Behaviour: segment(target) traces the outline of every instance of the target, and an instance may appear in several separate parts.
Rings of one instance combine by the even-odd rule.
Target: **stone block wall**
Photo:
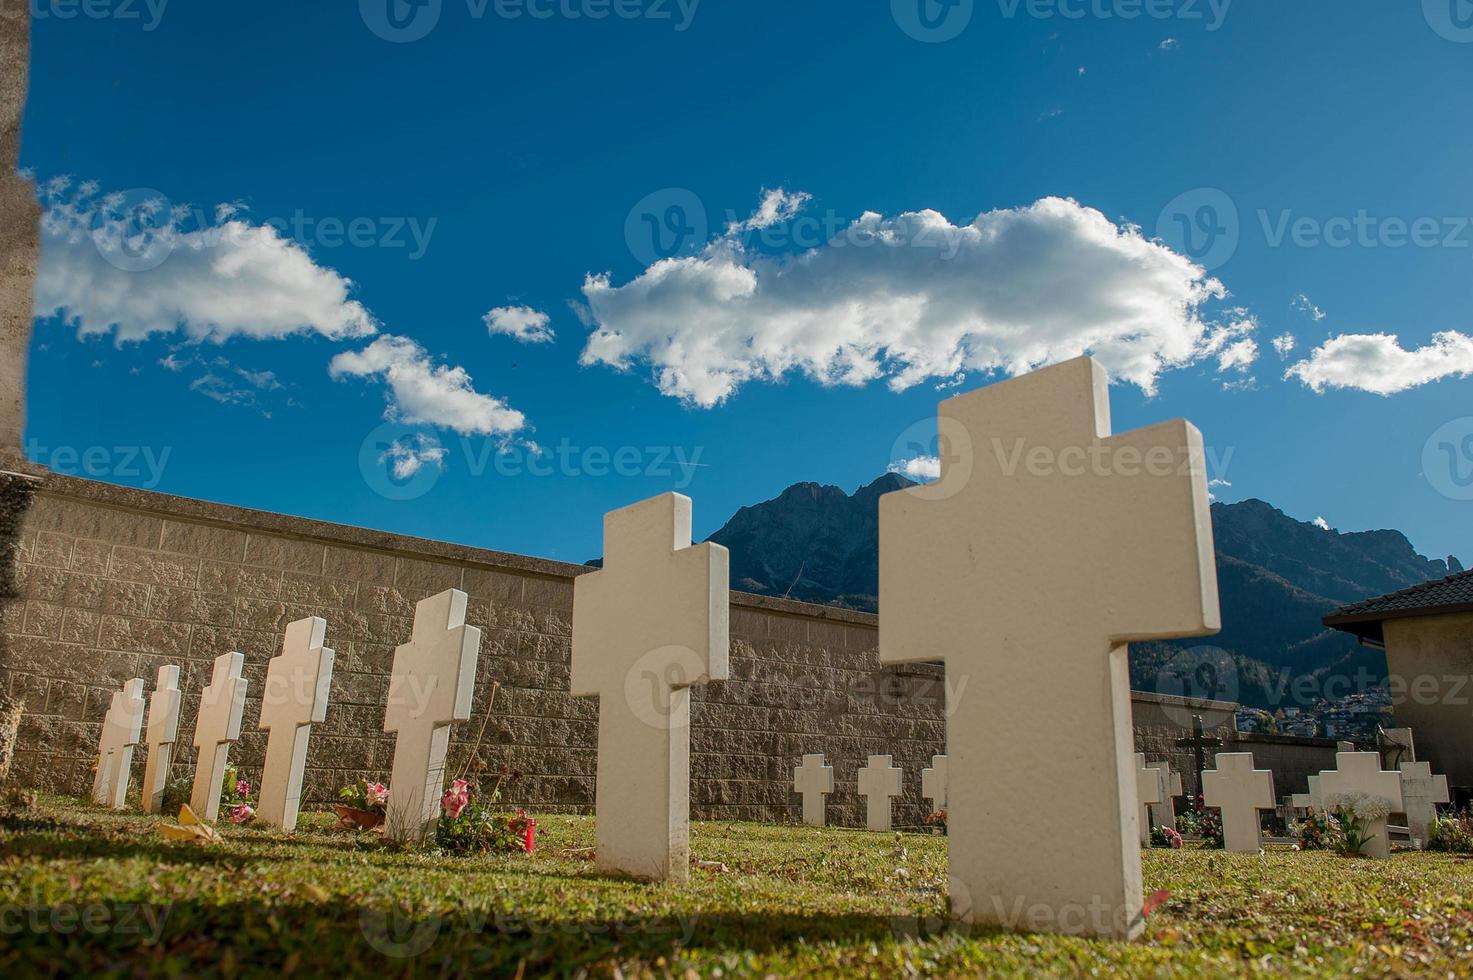
[[[49,475],[36,491],[22,529],[14,575],[19,598],[4,605],[0,626],[9,654],[0,684],[26,704],[15,768],[18,782],[73,792],[85,791],[109,694],[130,677],[143,676],[150,690],[159,665],[180,664],[184,704],[174,778],[191,777],[193,718],[214,657],[234,649],[244,654],[251,688],[234,762],[253,780],[264,757],[265,737],[256,727],[265,670],[290,620],[322,615],[337,656],[327,720],[314,728],[303,797],[308,803],[330,803],[341,786],[361,776],[386,778],[394,742],[381,731],[394,646],[408,640],[415,602],[452,586],[469,593],[468,621],[484,631],[472,720],[454,726],[450,768],[467,758],[485,715],[493,684],[500,684],[480,754],[493,772],[504,766],[522,776],[504,789],[505,800],[542,810],[587,810],[593,801],[597,701],[568,696],[573,578],[585,567],[335,525]],[[798,820],[799,800],[791,791],[791,770],[804,752],[825,752],[835,769],[836,791],[828,800],[831,822],[861,826],[864,802],[856,793],[857,772],[869,754],[891,754],[904,771],[904,794],[895,807],[896,826],[919,827],[930,809],[920,794],[921,769],[943,748],[947,677],[938,666],[880,667],[877,656],[877,620],[873,615],[733,592],[731,603],[731,681],[697,688],[693,695],[692,806],[697,819]],[[1188,769],[1190,756],[1174,746],[1195,711],[1220,711],[1231,734],[1232,705],[1137,695],[1135,709],[1139,747]]]
[[[587,808],[593,801],[597,701],[568,696],[573,578],[583,567],[325,524],[50,475],[37,492],[23,527],[15,573],[19,598],[5,605],[0,625],[10,648],[2,683],[26,704],[15,768],[18,782],[79,792],[89,785],[93,753],[111,691],[129,677],[144,676],[150,689],[159,665],[181,664],[184,701],[180,734],[187,743],[213,657],[232,650],[243,652],[251,688],[234,762],[251,777],[264,758],[265,736],[256,729],[265,670],[288,621],[322,615],[337,656],[327,720],[314,728],[305,787],[308,802],[329,802],[341,786],[359,776],[386,777],[394,743],[381,731],[392,652],[409,637],[415,601],[453,586],[470,596],[468,621],[484,630],[472,720],[455,727],[450,765],[465,758],[484,718],[493,683],[500,684],[480,755],[494,770],[504,766],[523,775],[505,790],[506,800],[546,810]],[[942,675],[937,667],[882,669],[877,662],[875,620],[862,614],[734,593],[732,600],[732,681],[697,689],[693,698],[692,801],[696,817],[708,819],[797,819],[790,772],[802,752],[825,751],[837,769],[830,814],[835,822],[862,823],[863,813],[853,785],[865,754],[889,752],[906,771],[906,796],[896,809],[897,823],[915,826],[924,818],[918,774],[944,741]],[[193,749],[177,751],[174,778],[188,779]]]

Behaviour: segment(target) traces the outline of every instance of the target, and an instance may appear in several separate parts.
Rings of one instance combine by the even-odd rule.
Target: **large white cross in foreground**
[[[1204,455],[1200,433],[1184,420],[1111,436],[1106,373],[1091,358],[1080,358],[947,400],[939,409],[941,477],[934,484],[885,495],[880,499],[880,658],[885,664],[945,660],[948,675],[947,740],[949,767],[957,773],[949,792],[948,823],[952,909],[967,920],[1019,928],[1017,909],[1030,909],[1030,929],[1133,938],[1143,927],[1127,642],[1204,635],[1220,628]],[[1029,813],[1031,835],[1050,842],[1046,848],[1018,846],[1016,819]]]
[[[1216,769],[1204,771],[1201,775],[1203,789],[1204,805],[1221,809],[1224,850],[1232,852],[1255,853],[1261,848],[1261,823],[1258,811],[1276,806],[1273,784],[1273,773],[1269,770],[1255,770],[1252,752],[1238,753],[1218,753],[1215,757]]]
[[[1381,769],[1382,762],[1379,752],[1349,752],[1337,752],[1336,759],[1337,769],[1319,773],[1317,804],[1331,810],[1336,795],[1360,793],[1388,800],[1392,812],[1402,812],[1404,804],[1401,787],[1401,772]],[[1370,857],[1388,860],[1390,852],[1386,817],[1369,822],[1368,833],[1372,836],[1364,851]]]
[[[99,754],[93,787],[94,802],[117,809],[124,808],[130,778],[133,752],[140,739],[145,702],[143,697],[144,679],[136,678],[128,680],[120,691],[113,692],[104,721],[99,747]]]
[[[690,686],[729,677],[729,554],[716,544],[692,545],[692,503],[686,496],[668,493],[606,514],[604,522],[604,563],[601,570],[577,576],[574,582],[571,694],[600,698],[596,788],[597,866],[603,869],[651,879],[687,880],[689,874]]]
[[[870,755],[866,766],[858,771],[858,793],[866,798],[867,808],[867,827],[870,831],[883,832],[890,831],[892,824],[892,799],[902,793],[902,769],[892,766],[892,755]]]
[[[825,796],[833,792],[834,786],[833,768],[825,763],[823,753],[803,755],[801,765],[794,769],[794,791],[802,796],[802,813],[804,823],[813,826],[824,826],[826,822]]]
[[[248,681],[242,678],[244,658],[238,651],[219,655],[214,661],[211,682],[203,691],[197,715],[194,745],[197,750],[196,767],[191,796],[191,808],[202,821],[213,822],[217,818],[222,786],[230,745],[239,738]]]
[[[269,730],[265,762],[261,783],[257,816],[265,822],[292,832],[297,821],[311,725],[325,720],[335,656],[334,651],[324,647],[327,622],[318,616],[292,622],[287,626],[281,654],[269,661],[258,728]]]
[[[384,824],[386,834],[395,839],[420,840],[427,834],[437,817],[452,722],[470,718],[482,630],[465,624],[468,595],[455,588],[417,602],[410,641],[395,648],[383,730],[397,735],[389,785],[390,794]]]
[[[148,751],[141,794],[143,813],[155,813],[161,808],[163,795],[167,786],[174,744],[177,740],[182,696],[178,686],[180,669],[176,664],[158,667],[155,689],[149,698],[145,735]]]

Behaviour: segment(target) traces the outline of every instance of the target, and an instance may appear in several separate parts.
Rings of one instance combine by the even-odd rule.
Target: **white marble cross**
[[[1404,805],[1401,787],[1401,772],[1380,769],[1382,764],[1379,752],[1338,752],[1337,757],[1337,770],[1321,771],[1318,778],[1319,804],[1329,809],[1332,798],[1338,794],[1362,793],[1387,800],[1393,813],[1402,811]],[[1388,859],[1390,855],[1389,841],[1387,833],[1387,818],[1370,821],[1367,832],[1371,836],[1364,853],[1374,858]]]
[[[801,765],[794,769],[794,792],[802,795],[802,813],[804,823],[813,826],[822,826],[826,824],[825,796],[833,792],[834,786],[833,768],[826,764],[822,753],[803,755]]]
[[[1308,792],[1303,794],[1291,794],[1291,806],[1297,809],[1313,811],[1323,809],[1324,801],[1319,786],[1319,775],[1312,774],[1307,777]]]
[[[1437,816],[1436,804],[1451,802],[1447,778],[1443,775],[1434,775],[1428,762],[1404,762],[1400,766],[1403,808],[1407,818],[1410,835],[1426,847],[1430,825]]]
[[[178,686],[180,669],[176,664],[158,667],[155,689],[149,697],[145,739],[148,747],[141,797],[142,808],[145,813],[154,813],[160,810],[168,781],[174,745],[177,740],[182,696]]]
[[[1160,772],[1164,789],[1162,801],[1149,807],[1148,820],[1152,825],[1175,829],[1176,825],[1175,799],[1183,794],[1183,785],[1181,774],[1174,771],[1169,760],[1161,760],[1150,765]]]
[[[890,831],[892,824],[892,799],[902,794],[902,769],[892,766],[892,755],[870,755],[866,766],[858,771],[858,793],[867,800],[867,828],[871,831],[881,832]]]
[[[932,812],[938,812],[947,808],[948,759],[947,755],[934,755],[931,767],[922,769],[922,797],[932,801]]]
[[[571,694],[600,698],[596,788],[597,867],[646,879],[685,881],[689,876],[690,686],[729,677],[729,554],[716,544],[692,545],[692,503],[683,495],[668,493],[607,513],[604,522],[604,564],[600,571],[579,575],[574,581]]]
[[[1261,823],[1258,810],[1273,809],[1276,804],[1271,770],[1255,770],[1252,752],[1218,753],[1215,757],[1216,768],[1202,772],[1204,805],[1221,810],[1224,849],[1231,852],[1255,853],[1261,849]]]
[[[134,749],[140,740],[145,702],[143,696],[144,681],[141,677],[127,680],[120,691],[113,692],[103,725],[99,748],[98,762],[93,785],[93,798],[95,802],[117,809],[124,808],[130,777]]]
[[[258,819],[289,832],[296,828],[311,725],[325,721],[335,657],[334,651],[324,647],[327,622],[319,617],[309,617],[287,625],[281,654],[269,661],[258,728],[270,731],[259,792]]]
[[[214,661],[211,682],[202,693],[195,729],[194,744],[197,751],[196,766],[191,796],[191,808],[200,819],[207,822],[214,822],[217,816],[230,745],[239,738],[248,682],[242,676],[244,657],[239,651],[219,655]]]
[[[1156,767],[1147,766],[1144,753],[1136,753],[1134,757],[1135,763],[1135,775],[1138,816],[1139,838],[1142,845],[1149,845],[1151,828],[1150,817],[1150,807],[1161,802],[1166,791],[1162,774]]]
[[[437,819],[452,722],[470,718],[481,636],[480,628],[466,625],[467,594],[457,589],[450,589],[417,602],[410,641],[397,647],[393,658],[384,725],[385,732],[396,734],[384,831],[392,839],[421,841]]]
[[[1111,436],[1107,378],[1093,359],[1079,358],[947,400],[939,408],[940,480],[883,496],[880,501],[879,655],[884,664],[945,660],[948,678],[947,743],[949,764],[959,775],[949,790],[948,823],[952,910],[963,920],[1015,926],[1014,908],[1040,909],[1045,931],[1134,938],[1144,927],[1127,643],[1202,635],[1220,628],[1204,450],[1200,432],[1182,420]],[[1029,813],[1030,833],[1050,843],[1042,849],[1016,845],[1019,813]],[[1068,916],[1068,910],[1102,908],[1100,915]],[[998,747],[1022,746],[1022,755]]]

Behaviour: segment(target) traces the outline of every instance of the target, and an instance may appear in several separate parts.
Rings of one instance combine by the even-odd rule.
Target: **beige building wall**
[[[1383,624],[1389,671],[1398,684],[1394,708],[1395,724],[1413,729],[1417,759],[1431,762],[1434,771],[1446,774],[1451,786],[1473,787],[1473,612],[1386,620]]]

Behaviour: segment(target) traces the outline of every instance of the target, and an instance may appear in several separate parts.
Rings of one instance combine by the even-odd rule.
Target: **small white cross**
[[[327,624],[321,617],[311,617],[288,624],[281,653],[269,662],[258,727],[269,731],[264,770],[262,775],[257,816],[264,822],[291,832],[297,821],[311,725],[325,720],[335,656],[334,651],[323,647]]]
[[[1401,781],[1404,804],[1403,809],[1407,817],[1409,833],[1425,848],[1431,823],[1437,818],[1436,804],[1446,804],[1451,801],[1447,778],[1443,775],[1433,775],[1429,762],[1412,762],[1400,764]]]
[[[892,766],[892,755],[870,755],[867,766],[858,770],[858,792],[867,799],[867,826],[870,831],[883,832],[892,829],[892,799],[902,793],[902,769]]]
[[[1183,796],[1183,785],[1181,774],[1173,770],[1169,760],[1161,760],[1150,765],[1160,772],[1164,789],[1163,798],[1160,802],[1149,807],[1149,815],[1152,826],[1175,828],[1176,824],[1175,798]]]
[[[227,767],[229,746],[239,738],[248,681],[242,678],[244,658],[238,651],[220,655],[214,660],[211,683],[203,690],[196,723],[194,745],[197,750],[196,768],[191,797],[191,807],[200,820],[213,823],[217,818],[224,774]]]
[[[1275,807],[1272,771],[1255,769],[1252,752],[1238,753],[1218,753],[1215,758],[1216,769],[1204,771],[1202,775],[1204,805],[1218,808],[1221,812],[1225,851],[1255,853],[1261,848],[1261,825],[1258,811]]]
[[[134,748],[139,743],[145,702],[143,696],[144,681],[141,677],[127,680],[121,690],[113,693],[103,724],[97,767],[93,787],[93,798],[97,803],[119,809],[124,808],[131,771]]]
[[[1321,805],[1327,807],[1330,798],[1338,794],[1362,793],[1389,801],[1391,812],[1402,812],[1404,804],[1402,795],[1400,771],[1381,770],[1382,761],[1378,752],[1339,752],[1336,757],[1338,769],[1320,772],[1318,780]],[[1373,858],[1388,859],[1390,854],[1385,818],[1368,822],[1370,838],[1364,852]]]
[[[1162,801],[1165,789],[1161,772],[1156,767],[1147,767],[1144,753],[1136,753],[1134,757],[1135,764],[1136,791],[1138,806],[1138,823],[1139,837],[1142,844],[1150,844],[1150,824],[1149,807]]]
[[[479,628],[465,624],[468,595],[456,588],[417,602],[410,641],[395,648],[383,730],[397,735],[389,785],[390,796],[384,824],[386,833],[395,839],[422,840],[437,816],[452,722],[470,718],[481,633]]]
[[[932,813],[947,809],[948,803],[947,795],[948,787],[948,757],[944,755],[934,755],[932,761],[932,766],[922,770],[922,797],[932,801]]]
[[[167,786],[174,744],[177,740],[182,696],[178,686],[180,669],[176,664],[158,667],[155,690],[150,696],[146,726],[146,741],[148,750],[141,796],[144,813],[154,813],[160,809],[164,792]]]
[[[822,826],[826,824],[825,796],[833,792],[834,784],[833,768],[825,763],[823,753],[803,755],[801,765],[794,769],[794,791],[802,795],[803,822],[812,826]]]

